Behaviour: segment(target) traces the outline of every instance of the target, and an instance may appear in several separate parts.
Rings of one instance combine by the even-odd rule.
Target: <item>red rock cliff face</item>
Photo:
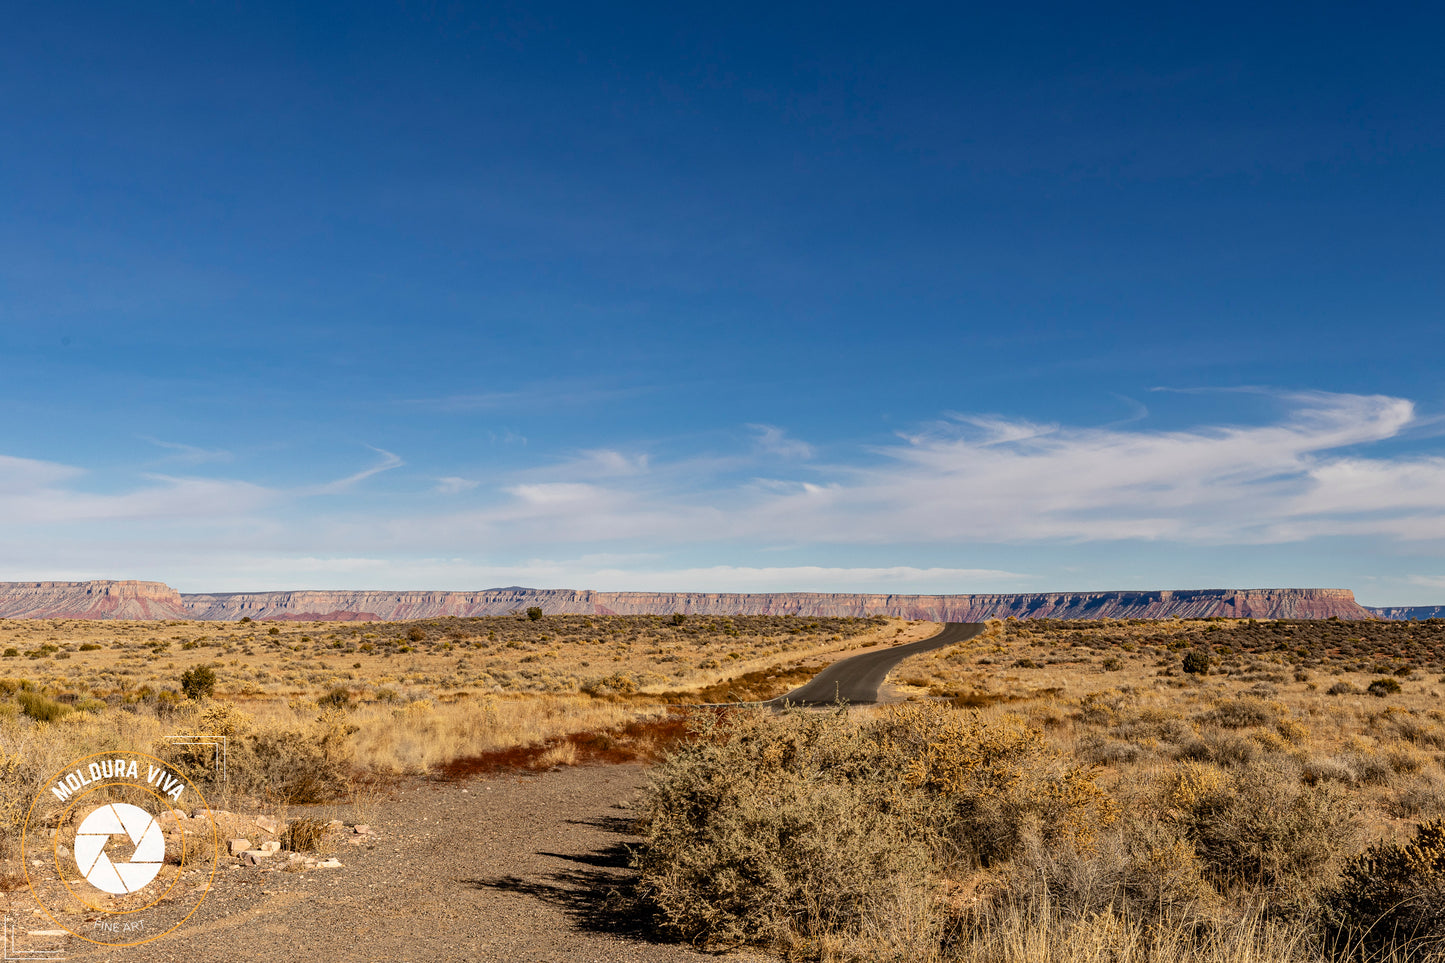
[[[0,582],[0,616],[5,618],[152,619],[189,618],[178,591],[160,582],[98,580],[82,582]]]
[[[988,618],[1148,618],[1189,617],[1320,618],[1368,619],[1376,616],[1356,603],[1352,591],[1341,589],[1233,589],[965,595],[894,595],[807,593],[663,593],[509,588],[466,592],[392,591],[318,591],[182,594],[161,583],[123,581],[0,583],[0,618],[98,618],[235,620],[240,618],[306,620],[387,620],[512,614],[536,605],[549,614],[790,614],[806,616],[892,616],[933,621],[981,621]]]

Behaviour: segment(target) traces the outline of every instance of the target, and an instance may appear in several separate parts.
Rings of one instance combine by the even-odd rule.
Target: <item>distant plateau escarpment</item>
[[[973,622],[1006,617],[1064,619],[1206,617],[1318,619],[1427,618],[1441,615],[1445,607],[1365,608],[1345,589],[1229,589],[937,595],[814,593],[601,592],[586,590],[507,588],[472,591],[291,591],[183,594],[161,582],[100,580],[81,582],[0,582],[0,618],[153,619],[235,620],[240,619],[373,621],[517,614],[535,605],[548,614],[645,614],[851,616],[880,615],[943,622]]]
[[[1369,611],[1379,618],[1393,620],[1409,620],[1420,621],[1435,618],[1445,618],[1445,604],[1435,606],[1426,606],[1366,607]]]

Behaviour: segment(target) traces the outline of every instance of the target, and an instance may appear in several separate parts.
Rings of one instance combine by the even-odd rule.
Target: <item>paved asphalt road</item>
[[[947,623],[939,634],[920,641],[862,654],[833,664],[822,671],[806,684],[768,703],[775,705],[785,702],[795,705],[830,705],[842,701],[853,704],[871,704],[877,701],[879,687],[894,666],[907,657],[965,641],[979,634],[984,628],[983,623]]]

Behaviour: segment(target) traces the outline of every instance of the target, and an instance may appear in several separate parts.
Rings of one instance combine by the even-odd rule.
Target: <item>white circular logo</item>
[[[79,826],[74,844],[74,855],[78,869],[89,883],[102,891],[115,895],[124,895],[138,892],[154,880],[161,870],[165,855],[165,836],[151,813],[137,806],[126,803],[110,803],[91,812]],[[128,861],[112,861],[105,851],[106,844],[116,835],[126,835],[135,848]]]

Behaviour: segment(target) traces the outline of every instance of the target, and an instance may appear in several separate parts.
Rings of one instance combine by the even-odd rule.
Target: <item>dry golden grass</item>
[[[538,620],[505,616],[393,622],[142,622],[67,620],[0,620],[0,678],[28,679],[43,689],[78,697],[177,690],[180,674],[199,665],[215,670],[219,694],[233,699],[314,697],[341,686],[358,698],[437,697],[464,690],[496,694],[662,693],[697,689],[769,667],[834,657],[861,647],[926,637],[938,629],[933,624],[892,619],[814,618],[783,616],[688,617],[679,622],[663,616],[548,616]]]

